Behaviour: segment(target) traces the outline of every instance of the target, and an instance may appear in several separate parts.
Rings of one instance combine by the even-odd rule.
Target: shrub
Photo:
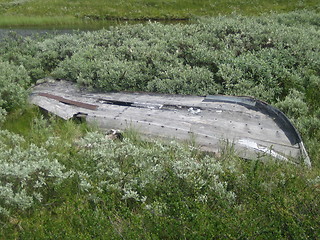
[[[143,25],[127,26],[78,35],[77,40],[80,47],[57,65],[53,72],[54,76],[84,83],[94,88],[110,91],[132,90],[155,91],[188,94],[213,94],[217,93],[226,94],[251,95],[273,103],[285,97],[291,89],[303,90],[308,71],[319,72],[319,52],[315,51],[319,34],[317,28],[306,25],[287,28],[279,19],[287,18],[292,20],[291,15],[284,15],[277,20],[265,17],[255,18],[238,17],[230,18],[223,17],[211,19],[201,19],[197,24],[171,26],[154,23],[150,23]],[[305,12],[291,14],[307,19]],[[317,14],[311,12],[312,17],[316,18]]]
[[[143,146],[137,146],[127,138],[121,143],[114,142],[103,135],[94,132],[86,135],[79,143],[80,153],[83,160],[83,171],[80,175],[82,180],[82,187],[84,191],[88,191],[93,190],[105,193],[116,192],[122,200],[131,201],[142,203],[148,208],[154,205],[158,200],[158,194],[165,198],[166,191],[178,191],[185,195],[192,197],[195,201],[210,201],[222,203],[232,202],[235,197],[233,193],[227,190],[227,183],[220,180],[219,176],[224,174],[222,166],[213,158],[207,157],[196,159],[192,156],[192,151],[189,150],[174,142],[166,145],[157,142]]]
[[[71,174],[67,171],[66,171],[63,165],[62,165],[55,159],[51,159],[48,153],[44,148],[40,148],[33,144],[26,146],[24,138],[4,130],[0,130],[0,187],[0,213],[6,215],[10,214],[14,210],[23,210],[31,207],[34,203],[45,202],[48,200],[56,185],[58,185]]]
[[[27,72],[23,66],[15,66],[7,62],[0,61],[0,73],[1,71],[0,78],[0,109],[3,109],[7,111],[10,111],[15,108],[20,107],[25,103],[27,96],[27,88],[29,84],[30,80],[29,76],[28,76]]]
[[[203,18],[192,24],[186,25],[164,25],[157,23],[152,23],[122,26],[100,31],[72,34],[67,34],[39,39],[24,39],[13,36],[2,44],[2,58],[17,65],[23,65],[33,80],[51,74],[58,78],[64,78],[90,87],[108,91],[134,90],[145,91],[155,91],[186,94],[227,94],[250,95],[272,103],[283,100],[292,89],[304,92],[309,75],[312,71],[316,77],[320,74],[319,53],[317,46],[319,35],[319,27],[316,21],[319,17],[319,13],[301,11],[287,14],[255,17],[229,17]]]

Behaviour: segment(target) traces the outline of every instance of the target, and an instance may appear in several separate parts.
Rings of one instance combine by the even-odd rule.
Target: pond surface
[[[30,27],[12,28],[0,28],[0,40],[9,35],[13,33],[17,33],[18,35],[26,37],[27,36],[37,35],[54,34],[59,34],[72,33],[76,31],[91,31],[104,29],[108,29],[111,27],[124,25],[131,24],[131,25],[136,24],[145,24],[149,21],[121,21],[119,20],[115,21],[109,21],[93,22],[92,24],[86,23],[82,25],[50,26],[43,28]],[[180,20],[173,20],[167,21],[157,21],[163,24],[188,24],[192,21]]]
[[[0,40],[11,35],[12,37],[15,32],[16,34],[24,37],[35,35],[55,34],[60,34],[71,33],[75,30],[69,29],[59,30],[41,29],[0,29]]]
[[[59,34],[72,33],[78,31],[91,31],[110,28],[112,26],[118,26],[122,24],[122,25],[127,23],[120,23],[112,21],[108,22],[103,22],[99,24],[93,24],[92,26],[88,25],[84,25],[80,26],[78,25],[74,26],[70,25],[62,26],[50,26],[43,28],[30,27],[12,28],[0,28],[0,40],[8,36],[15,36],[12,34],[16,34],[24,37],[38,35],[42,35],[51,34],[55,35]]]

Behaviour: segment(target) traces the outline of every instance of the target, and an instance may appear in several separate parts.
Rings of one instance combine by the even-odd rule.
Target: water
[[[40,29],[0,29],[0,40],[6,37],[11,36],[13,35],[11,34],[16,34],[24,37],[37,35],[56,34],[60,34],[71,33],[75,30],[70,29],[60,30]]]
[[[122,24],[126,24],[124,22],[120,23],[115,21],[102,21],[104,22],[94,23],[92,25],[86,24],[81,25],[51,26],[39,28],[35,27],[12,28],[0,28],[0,40],[8,36],[13,36],[13,34],[16,34],[25,37],[31,37],[37,35],[48,35],[46,34],[53,35],[71,33],[75,32],[84,31],[91,31],[110,28],[112,26],[117,26]]]
[[[82,25],[51,26],[44,29],[44,28],[27,27],[23,28],[0,28],[0,40],[14,33],[24,37],[37,35],[55,34],[53,35],[70,33],[82,31],[91,31],[103,29],[108,29],[113,26],[119,26],[129,24],[137,24],[146,23],[149,21],[122,21],[118,20],[116,21],[102,21],[89,23],[85,23]],[[159,21],[163,24],[180,24],[178,23],[186,24],[191,23],[191,21],[179,20],[170,20],[168,21]]]

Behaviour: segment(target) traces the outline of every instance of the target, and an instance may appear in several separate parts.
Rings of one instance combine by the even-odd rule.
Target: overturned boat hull
[[[249,97],[241,97],[217,95],[204,97],[194,96],[170,95],[147,93],[95,93],[80,89],[73,83],[65,81],[55,81],[40,84],[34,87],[29,99],[32,103],[64,119],[83,118],[89,123],[105,129],[125,129],[129,127],[134,127],[145,136],[160,137],[169,139],[186,140],[194,139],[197,144],[205,151],[218,152],[227,144],[233,147],[237,154],[243,158],[252,159],[271,157],[286,161],[297,163],[304,163],[310,167],[311,163],[300,136],[294,127],[282,112],[263,102]]]

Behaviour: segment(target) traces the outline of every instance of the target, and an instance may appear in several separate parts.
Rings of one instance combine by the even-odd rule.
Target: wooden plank
[[[73,105],[79,107],[88,109],[92,110],[96,110],[98,107],[98,105],[88,104],[83,102],[71,100],[66,98],[51,94],[47,93],[41,93],[41,92],[37,94],[40,96],[41,96],[57,100],[58,101],[66,104]]]
[[[79,109],[70,105],[69,106],[65,104],[59,102],[55,100],[40,96],[33,96],[30,98],[30,102],[51,113],[60,117],[65,120],[67,120],[71,118],[80,111],[79,110]]]

